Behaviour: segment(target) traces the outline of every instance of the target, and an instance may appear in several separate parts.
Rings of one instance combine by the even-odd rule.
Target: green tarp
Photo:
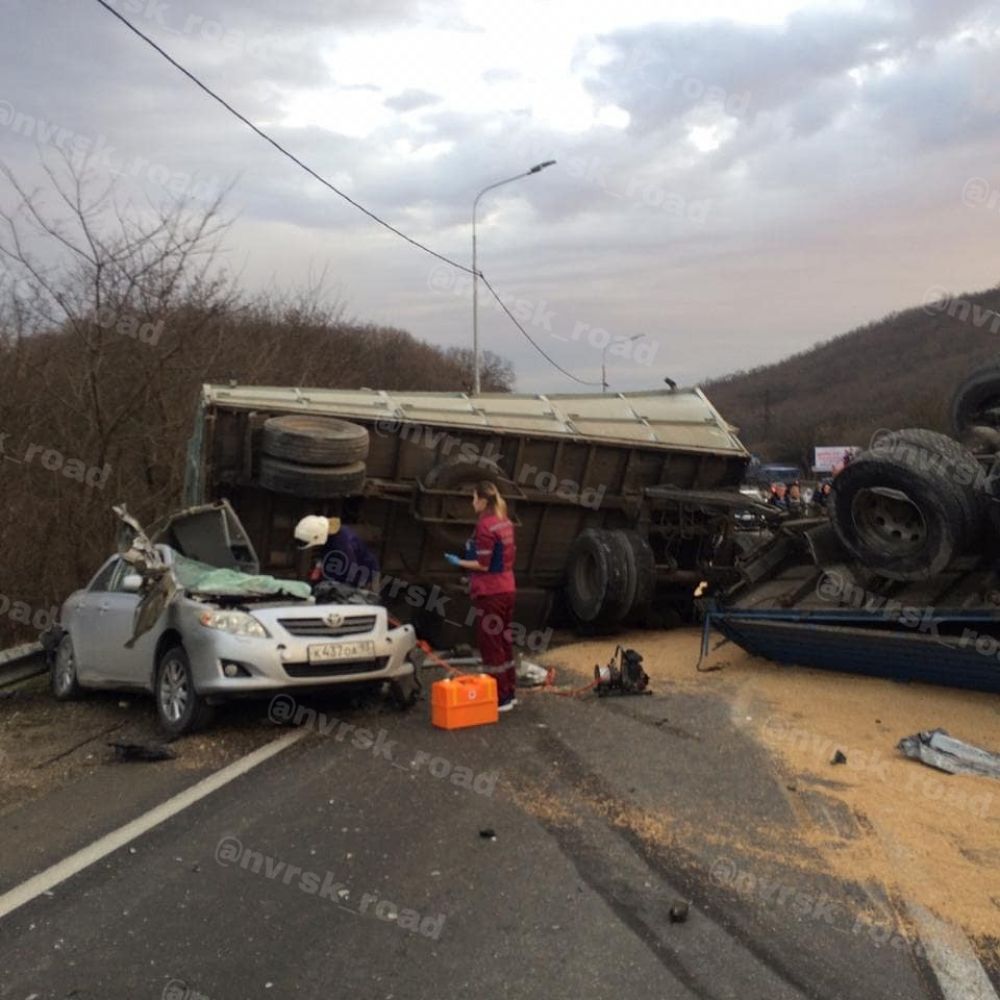
[[[311,586],[305,582],[279,579],[268,575],[251,575],[232,570],[219,568],[175,554],[173,568],[174,574],[181,587],[190,593],[211,596],[252,597],[281,596],[307,600],[311,595]]]

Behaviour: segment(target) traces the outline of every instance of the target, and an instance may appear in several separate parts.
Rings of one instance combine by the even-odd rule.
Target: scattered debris
[[[123,762],[139,761],[144,762],[152,762],[175,759],[177,754],[164,744],[154,743],[112,742],[107,744],[116,750],[116,758]]]
[[[839,749],[837,749],[834,754],[830,762],[831,765],[842,765],[847,763],[847,756]]]
[[[653,694],[648,689],[649,677],[642,668],[643,656],[633,649],[623,649],[619,644],[608,664],[603,667],[596,665],[594,669],[595,685],[598,696],[603,697],[611,693],[628,694]]]
[[[539,665],[522,658],[518,664],[516,673],[517,685],[523,687],[534,687],[544,685],[548,679],[548,671]]]
[[[687,920],[689,913],[689,905],[687,901],[679,900],[673,903],[669,910],[669,919],[671,923],[682,923]]]
[[[952,737],[942,728],[922,732],[901,739],[897,745],[905,756],[919,760],[927,765],[951,774],[975,774],[1000,778],[1000,755]]]

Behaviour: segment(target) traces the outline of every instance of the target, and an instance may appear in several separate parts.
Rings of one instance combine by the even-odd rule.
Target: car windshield
[[[217,597],[241,597],[245,598],[282,596],[298,600],[308,600],[311,596],[311,586],[305,582],[279,579],[269,575],[251,575],[228,569],[222,569],[172,552],[172,570],[179,584],[189,593]]]

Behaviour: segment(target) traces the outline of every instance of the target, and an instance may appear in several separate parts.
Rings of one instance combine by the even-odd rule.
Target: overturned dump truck
[[[193,504],[229,499],[247,528],[266,573],[306,575],[308,555],[296,551],[292,529],[304,514],[337,515],[353,527],[379,557],[383,600],[431,641],[450,643],[469,638],[470,615],[465,583],[442,559],[445,552],[461,551],[475,524],[470,487],[484,479],[498,484],[517,529],[518,624],[522,645],[551,623],[573,623],[587,631],[629,624],[663,625],[692,606],[692,592],[701,579],[731,584],[739,578],[736,561],[742,542],[732,514],[738,510],[766,520],[775,512],[737,492],[749,457],[735,433],[698,388],[628,394],[548,395],[433,393],[205,385],[188,457],[185,502]]]
[[[703,655],[708,651],[713,627],[751,653],[782,663],[851,671],[870,675],[1000,692],[1000,366],[992,365],[973,373],[956,388],[951,407],[953,437],[918,428],[879,432],[868,447],[834,481],[830,519],[786,521],[739,562],[740,580],[705,600]]]

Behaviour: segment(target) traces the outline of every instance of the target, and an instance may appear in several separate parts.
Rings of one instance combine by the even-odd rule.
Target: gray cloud
[[[386,99],[383,103],[389,108],[403,113],[441,103],[442,97],[419,89],[410,89]]]
[[[984,3],[879,0],[856,12],[810,9],[775,27],[726,23],[652,24],[581,43],[577,68],[596,44],[616,55],[585,82],[594,102],[627,110],[629,126],[562,131],[543,123],[532,105],[473,112],[416,84],[385,86],[385,106],[399,113],[361,140],[323,129],[282,127],[291,99],[303,90],[331,101],[351,90],[383,91],[376,65],[368,82],[340,78],[331,51],[343,37],[417,25],[466,29],[458,9],[398,0],[322,4],[295,0],[278,8],[261,0],[199,4],[174,0],[160,16],[147,6],[134,21],[316,169],[397,225],[462,261],[468,260],[471,199],[482,186],[552,156],[558,166],[489,195],[481,216],[481,264],[503,292],[543,318],[528,330],[564,365],[590,380],[599,377],[600,348],[571,332],[582,324],[624,337],[640,331],[659,346],[653,365],[615,361],[615,385],[657,385],[665,373],[683,381],[768,361],[921,298],[931,284],[968,288],[995,280],[989,263],[1000,228],[1000,213],[962,205],[962,186],[970,176],[985,176],[998,187],[1000,76],[993,7]],[[352,314],[405,327],[440,343],[467,344],[471,303],[461,287],[435,288],[434,262],[397,241],[280,157],[94,4],[9,0],[0,62],[11,69],[0,99],[25,115],[114,145],[127,182],[155,192],[165,176],[194,175],[215,186],[237,181],[229,205],[239,216],[230,241],[246,281],[264,286],[329,266]],[[503,318],[490,311],[482,317],[486,346],[513,357],[526,390],[568,389]],[[38,179],[39,137],[0,128],[0,159]],[[693,128],[717,129],[717,149],[698,149],[690,138]],[[479,79],[498,84],[519,78],[514,71],[495,66],[478,71]],[[448,151],[431,159],[399,153],[448,143]]]

